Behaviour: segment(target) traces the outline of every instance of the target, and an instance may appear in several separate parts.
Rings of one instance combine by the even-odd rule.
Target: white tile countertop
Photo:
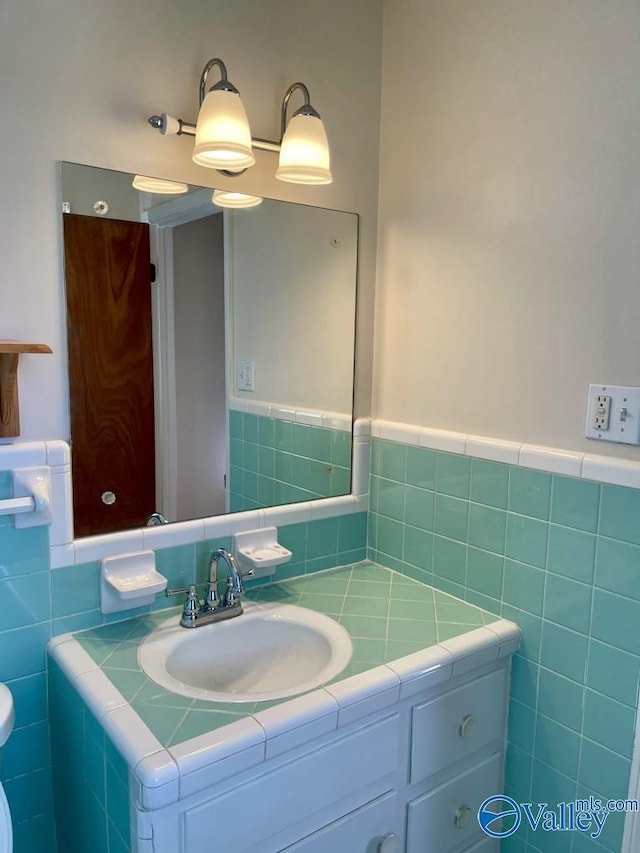
[[[332,682],[293,698],[261,703],[223,703],[189,699],[170,692],[150,681],[137,662],[137,645],[169,615],[167,611],[54,638],[48,652],[98,720],[130,767],[140,805],[147,810],[159,809],[323,735],[339,729],[409,697],[514,653],[520,644],[520,631],[517,625],[386,568],[366,562],[255,588],[246,596],[257,601],[284,601],[327,613],[343,625],[351,635],[354,651],[351,663]]]

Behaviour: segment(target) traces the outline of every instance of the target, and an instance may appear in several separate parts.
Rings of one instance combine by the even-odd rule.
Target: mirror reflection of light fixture
[[[199,165],[214,168],[229,177],[238,175],[255,163],[253,148],[280,154],[276,177],[284,181],[303,184],[327,184],[332,182],[328,141],[320,115],[311,105],[309,91],[305,84],[298,82],[292,84],[284,95],[281,107],[281,133],[278,141],[252,137],[245,111],[236,88],[228,79],[225,63],[217,57],[207,62],[201,75],[199,87],[199,113],[196,124],[173,118],[165,113],[151,116],[148,120],[150,125],[167,135],[181,135],[196,136],[192,159]],[[304,102],[287,124],[287,108],[291,97],[296,90],[303,94]],[[207,78],[214,65],[218,70],[222,78],[206,92]]]
[[[187,192],[189,188],[186,183],[178,182],[145,176],[135,175],[132,182],[132,186],[139,191],[157,194],[165,194],[172,195],[181,194]]]
[[[256,207],[262,203],[263,199],[262,197],[231,191],[217,189],[213,192],[212,201],[218,207],[234,209],[239,209]]]

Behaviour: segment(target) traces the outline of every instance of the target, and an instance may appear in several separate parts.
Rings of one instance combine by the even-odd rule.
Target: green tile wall
[[[516,800],[551,803],[594,795],[602,799],[626,797],[632,752],[640,663],[640,491],[551,474],[373,438],[368,558],[519,623],[524,641],[513,663],[506,789]],[[620,853],[624,816],[610,816],[598,841],[579,833],[518,833],[501,844],[504,852]]]
[[[50,571],[47,528],[15,529],[9,516],[0,519],[0,680],[7,683],[13,694],[16,707],[16,728],[3,751],[0,779],[8,797],[14,824],[14,853],[56,853],[56,840],[51,762],[51,750],[57,743],[57,733],[50,739],[47,701],[47,677],[46,644],[52,636],[127,618],[150,608],[104,617],[99,610],[99,566],[97,562]],[[289,577],[362,560],[365,556],[366,513],[359,513],[341,517],[280,528],[280,541],[293,552],[292,561],[278,569],[276,578]],[[159,570],[168,576],[171,587],[204,579],[209,550],[220,545],[231,546],[230,538],[159,550],[157,556]],[[11,495],[10,477],[6,472],[0,472],[0,499]],[[120,853],[119,839],[111,828],[110,853]],[[158,597],[157,608],[171,607],[176,601]],[[112,766],[118,759],[110,754]]]
[[[50,759],[51,750],[48,723],[45,648],[52,632],[48,534],[46,528],[14,529],[10,516],[0,516],[0,681],[7,683],[13,694],[16,712],[16,728],[3,750],[0,777],[11,808],[14,825],[14,853],[48,853],[55,850],[55,840]],[[10,478],[6,472],[0,472],[0,499],[11,496]]]
[[[350,493],[351,473],[351,433],[231,410],[229,416],[230,452],[228,482],[231,511],[237,511],[346,494]]]
[[[550,801],[579,796],[626,796],[640,665],[640,491],[605,485],[373,439],[368,551],[370,558],[519,623],[524,633],[523,647],[514,660],[508,760],[508,789],[515,798]],[[50,741],[48,731],[45,646],[52,635],[109,622],[99,612],[97,563],[49,571],[47,530],[43,528],[16,530],[5,516],[0,519],[0,680],[9,683],[17,705],[17,727],[4,752],[1,778],[9,799],[16,827],[15,853],[55,853]],[[281,541],[294,551],[294,560],[279,569],[281,579],[364,559],[367,515],[360,514],[281,528]],[[610,817],[599,842],[580,836],[514,838],[502,846],[508,851],[619,853],[623,819]],[[223,542],[181,546],[158,552],[158,564],[173,585],[203,576],[207,549]],[[0,497],[10,496],[9,475],[0,471]]]
[[[129,792],[128,767],[96,719],[84,704],[79,695],[55,661],[49,661],[50,724],[52,736],[53,781],[57,812],[67,816],[56,824],[58,849],[67,853],[86,853],[91,850],[100,853],[127,853],[131,850],[129,818]],[[69,814],[69,804],[73,804],[73,810]]]

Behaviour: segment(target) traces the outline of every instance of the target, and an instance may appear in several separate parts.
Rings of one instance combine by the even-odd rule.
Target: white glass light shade
[[[247,117],[240,98],[236,93],[224,90],[213,90],[206,95],[199,112],[196,127],[195,144],[192,157],[193,161],[201,166],[232,171],[240,171],[253,165],[255,160],[251,145],[251,135]]]
[[[302,184],[328,184],[332,182],[328,141],[322,121],[318,117],[307,115],[294,115],[288,124],[282,142],[276,178],[284,181]]]
[[[177,182],[144,176],[136,175],[132,182],[134,188],[140,191],[158,194],[169,194],[167,195],[181,194],[187,192],[189,188],[187,184],[181,182]]]
[[[258,206],[262,203],[263,198],[252,195],[232,191],[220,190],[216,189],[213,194],[212,199],[213,203],[219,207],[235,209],[250,208]]]

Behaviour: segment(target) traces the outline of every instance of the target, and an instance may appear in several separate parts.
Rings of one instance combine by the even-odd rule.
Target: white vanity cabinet
[[[134,824],[141,831],[132,848],[139,853],[210,853],[216,849],[228,853],[402,853],[497,853],[499,843],[484,836],[477,822],[477,811],[484,798],[502,791],[510,657],[465,673],[429,689],[417,690],[410,680],[393,704],[266,761],[187,798],[153,812],[134,809]]]

